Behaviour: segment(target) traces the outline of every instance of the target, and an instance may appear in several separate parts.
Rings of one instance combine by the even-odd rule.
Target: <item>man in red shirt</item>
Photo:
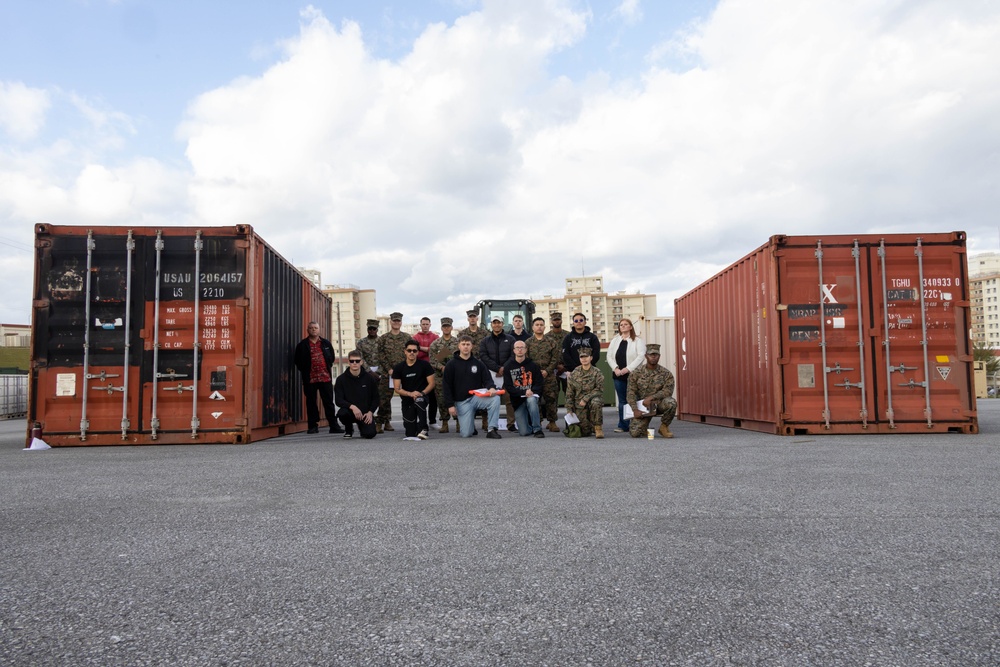
[[[430,330],[431,325],[431,321],[429,317],[423,317],[420,321],[420,331],[413,335],[413,339],[417,341],[419,346],[418,359],[429,362],[429,350],[432,343],[440,337],[438,334]],[[428,416],[430,425],[436,424],[436,419],[438,412],[437,399],[436,392],[432,392],[428,397]]]
[[[333,387],[331,371],[335,356],[331,342],[319,336],[320,328],[318,322],[312,321],[307,326],[307,336],[295,347],[294,362],[301,375],[306,405],[308,424],[308,433],[318,433],[319,415],[317,396],[322,400],[325,415],[332,433],[343,433],[336,419],[336,410],[333,399]]]

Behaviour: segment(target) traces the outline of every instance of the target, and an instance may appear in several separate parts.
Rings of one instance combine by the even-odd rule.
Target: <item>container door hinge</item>
[[[235,360],[235,365],[238,367],[248,367],[250,364],[250,359],[246,357],[242,357]]]

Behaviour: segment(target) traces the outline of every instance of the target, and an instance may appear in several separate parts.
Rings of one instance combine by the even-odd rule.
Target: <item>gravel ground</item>
[[[502,441],[434,434],[426,443],[403,442],[401,429],[370,441],[304,433],[248,445],[67,448],[23,453],[23,422],[0,423],[0,665],[37,665],[957,665],[1000,665],[1000,401],[980,401],[980,435],[779,437],[688,423],[675,424],[675,440],[637,440],[611,433],[606,440],[534,439],[505,433]]]

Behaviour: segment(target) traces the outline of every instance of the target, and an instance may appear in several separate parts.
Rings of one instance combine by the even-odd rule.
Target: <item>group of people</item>
[[[392,430],[392,396],[400,395],[405,440],[426,440],[430,427],[440,421],[439,433],[448,433],[451,419],[461,437],[477,436],[476,415],[482,412],[481,425],[488,439],[499,439],[499,409],[505,406],[508,428],[523,436],[546,437],[541,422],[546,419],[548,431],[557,432],[559,388],[565,392],[567,433],[571,423],[578,425],[579,436],[603,438],[604,375],[596,366],[601,356],[600,341],[587,325],[586,315],[574,313],[570,330],[562,329],[562,313],[552,312],[547,333],[543,317],[534,318],[529,332],[521,315],[513,316],[509,333],[499,315],[491,320],[489,332],[478,324],[478,310],[468,310],[468,326],[455,334],[451,317],[441,318],[441,335],[432,331],[430,318],[422,318],[419,331],[412,335],[401,332],[402,313],[390,314],[390,331],[378,336],[378,320],[367,320],[367,335],[348,356],[348,369],[332,381],[333,344],[320,336],[317,322],[309,322],[306,336],[295,349],[295,364],[301,374],[305,395],[309,433],[318,433],[320,399],[331,431],[352,438],[356,427],[364,439]],[[622,318],[607,349],[606,362],[611,368],[618,404],[617,432],[628,432],[633,437],[646,437],[652,418],[660,416],[659,435],[673,438],[669,426],[676,413],[673,373],[659,365],[659,345],[643,343],[629,318]]]

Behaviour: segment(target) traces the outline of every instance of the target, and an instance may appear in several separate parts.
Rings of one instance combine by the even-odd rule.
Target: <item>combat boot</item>
[[[383,432],[383,428],[382,424],[378,423],[376,423],[376,433],[378,434],[382,434]]]
[[[448,419],[443,419],[441,422],[440,428],[439,429],[439,433],[449,433]]]
[[[549,421],[547,428],[550,432],[560,432],[560,429],[555,421]]]
[[[390,432],[395,430],[389,422],[386,422],[384,426],[384,431]]]
[[[603,427],[600,425],[595,425],[594,428],[596,439],[604,439]]]
[[[672,433],[667,425],[661,423],[661,424],[658,430],[661,436],[665,438],[672,438],[674,437]]]

